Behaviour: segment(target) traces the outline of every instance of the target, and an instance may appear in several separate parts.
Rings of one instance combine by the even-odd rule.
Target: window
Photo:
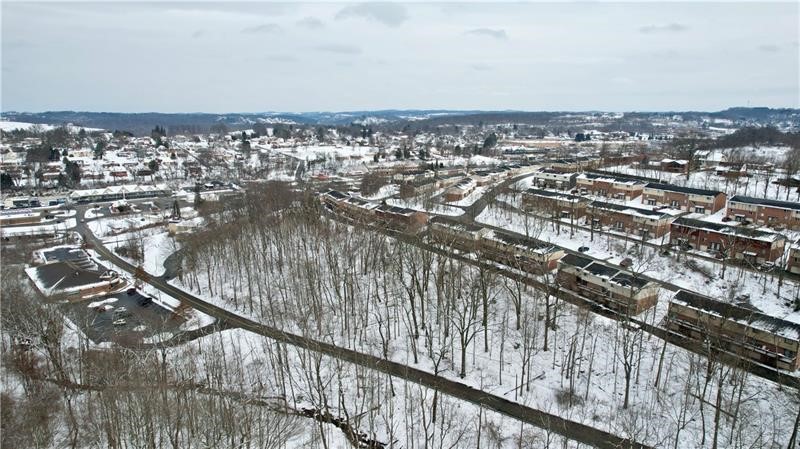
[[[740,222],[741,223],[745,221],[745,216],[740,214],[736,214],[734,218],[736,222]]]
[[[656,205],[656,201],[653,199],[648,199],[647,202],[647,204],[652,206]]]
[[[624,223],[620,221],[617,221],[614,226],[616,228],[619,230],[623,230],[624,228]]]
[[[719,251],[721,250],[721,246],[719,242],[711,242],[709,245],[709,249],[713,250],[714,251]]]
[[[680,206],[678,201],[676,200],[672,200],[670,203],[671,207],[675,207],[676,208]]]
[[[705,212],[705,208],[700,206],[695,206],[694,211],[696,213],[704,214]]]

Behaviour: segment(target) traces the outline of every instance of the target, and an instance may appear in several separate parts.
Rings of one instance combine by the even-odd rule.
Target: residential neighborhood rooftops
[[[564,193],[532,188],[526,190],[527,195],[528,194],[544,197],[563,200],[576,202],[577,201],[588,201],[588,199],[584,197]]]
[[[658,183],[661,181],[659,179],[628,174],[624,173],[620,173],[611,171],[597,170],[590,170],[584,174],[590,174],[596,176],[604,177],[608,177],[625,180],[638,181],[645,183]]]
[[[713,197],[724,193],[719,191],[678,186],[670,184],[658,183],[648,183],[644,188],[663,190],[689,194],[694,195],[711,196]]]
[[[387,213],[391,214],[400,215],[411,215],[420,212],[413,209],[406,208],[397,206],[393,206],[388,204],[382,204],[377,206],[376,210]],[[369,204],[374,204],[373,202]]]
[[[736,195],[729,199],[729,202],[733,203],[734,202],[766,206],[785,209],[796,210],[800,211],[800,203],[761,198],[743,196],[741,195]]]
[[[495,229],[492,233],[487,234],[486,238],[499,241],[507,245],[515,246],[525,250],[540,253],[549,253],[554,251],[557,249],[554,245],[534,239],[503,232]]]
[[[746,238],[770,242],[781,240],[785,240],[784,236],[780,234],[749,228],[742,226],[732,226],[727,224],[695,219],[688,217],[679,217],[674,220],[673,224],[678,225],[705,230],[718,233],[740,236]]]
[[[800,324],[788,321],[764,314],[758,311],[735,305],[726,303],[685,290],[681,290],[673,296],[672,301],[681,305],[703,311],[721,317],[734,320],[760,330],[764,330],[777,335],[794,340],[800,340]]]
[[[597,276],[609,278],[613,277],[621,271],[616,268],[603,264],[596,262],[594,262],[584,268],[587,271]]]
[[[568,265],[574,266],[579,268],[583,268],[591,264],[593,260],[589,258],[580,256],[573,254],[567,254],[559,261]]]
[[[592,201],[590,204],[591,207],[599,209],[611,210],[626,213],[632,215],[638,215],[653,219],[671,217],[671,215],[664,212],[649,209],[632,207],[622,204],[611,203],[599,201]]]
[[[635,185],[645,185],[648,181],[637,180],[625,177],[617,176],[613,176],[606,174],[597,173],[589,172],[579,174],[578,179],[585,179],[603,181],[618,184],[624,184],[632,186]]]

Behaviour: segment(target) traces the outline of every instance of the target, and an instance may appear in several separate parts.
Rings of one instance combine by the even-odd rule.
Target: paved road
[[[464,256],[428,243],[421,239],[422,235],[414,236],[364,223],[356,224],[443,256],[460,260],[471,265],[493,271],[505,277],[516,280],[541,291],[549,291],[552,295],[572,304],[588,309],[598,314],[617,320],[623,318],[618,313],[576,293],[566,290],[549,286],[530,277],[479,259]],[[694,341],[659,326],[655,326],[640,320],[635,317],[623,317],[633,325],[638,326],[644,331],[661,339],[665,339],[670,343],[701,355],[708,356],[704,349]],[[756,363],[743,364],[739,358],[733,359],[722,354],[723,359],[736,361],[738,366],[762,378],[795,388],[800,389],[800,378],[791,375]],[[654,282],[670,285],[672,289],[680,289],[676,286],[653,279]],[[332,218],[342,220],[343,219],[330,213]],[[641,279],[652,279],[642,275]],[[564,250],[568,252],[578,254],[570,250]],[[581,257],[588,257],[581,253]]]
[[[170,285],[161,279],[152,276],[148,282],[154,287],[217,319],[225,325],[235,326],[287,344],[321,353],[335,358],[353,363],[419,384],[439,391],[450,396],[476,404],[543,429],[548,430],[578,442],[600,448],[616,449],[623,448],[649,448],[639,443],[630,441],[607,432],[545,412],[518,404],[501,397],[478,390],[461,383],[434,375],[412,367],[308,338],[292,334],[261,324],[209,303]],[[85,224],[79,220],[77,229],[87,242],[91,243],[95,251],[122,269],[130,273],[135,273],[136,267],[118,257],[106,248],[98,238],[94,236]],[[83,211],[78,211],[79,218],[83,218]]]

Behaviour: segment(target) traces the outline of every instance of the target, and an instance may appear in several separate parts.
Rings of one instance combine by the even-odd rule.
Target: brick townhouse
[[[616,231],[643,237],[646,240],[662,237],[670,231],[670,226],[675,217],[669,214],[649,209],[631,207],[619,204],[597,201],[593,201],[588,205],[586,224],[596,227],[608,227]]]
[[[541,188],[548,188],[562,190],[571,190],[575,185],[577,173],[566,173],[551,169],[543,168],[533,174],[532,177],[534,185]]]
[[[597,173],[587,172],[579,175],[576,179],[576,186],[581,194],[586,194],[623,200],[631,200],[642,195],[643,190],[647,182],[630,178]]]
[[[762,231],[745,227],[705,221],[690,217],[675,218],[671,225],[670,244],[711,253],[752,263],[775,262],[783,256],[786,242],[786,238],[780,234]]]
[[[660,289],[658,284],[642,279],[634,274],[606,264],[585,257],[569,254],[559,260],[557,278],[558,284],[563,288],[570,290],[599,303],[603,306],[620,313],[631,315],[636,315],[654,306],[657,302]]]
[[[676,186],[675,185],[659,183],[650,183],[644,186],[642,198],[642,203],[653,206],[664,206],[683,210],[691,213],[710,214],[715,213],[725,207],[726,195],[719,191]]]
[[[800,230],[800,203],[749,197],[737,195],[728,200],[727,216],[739,222],[747,222],[777,228],[785,228],[793,230]]]
[[[481,252],[484,257],[522,270],[538,273],[548,272],[556,268],[558,261],[564,254],[563,250],[549,243],[523,236],[497,230],[493,230],[481,237]]]
[[[547,214],[552,217],[570,218],[578,219],[585,216],[587,206],[591,201],[587,198],[565,193],[531,188],[524,192],[522,198],[522,205],[524,210],[529,211],[539,211]]]
[[[696,341],[700,344],[710,343],[714,349],[725,352],[736,357],[787,371],[794,371],[800,368],[798,353],[800,346],[800,324],[794,323],[764,314],[754,310],[719,301],[683,290],[675,294],[669,305],[668,314],[668,325],[670,330]]]

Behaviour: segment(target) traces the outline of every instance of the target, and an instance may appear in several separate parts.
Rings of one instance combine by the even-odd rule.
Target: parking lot
[[[61,305],[62,309],[67,316],[86,333],[89,338],[96,343],[112,341],[132,343],[164,333],[177,333],[184,320],[181,316],[162,306],[151,297],[131,288],[125,291],[89,300]]]
[[[84,300],[58,304],[64,314],[74,323],[95,343],[108,342],[119,342],[134,343],[164,333],[177,333],[185,319],[163,306],[157,300],[132,287],[127,287],[121,291]],[[40,253],[45,262],[69,262],[70,266],[84,270],[97,270],[96,265],[81,248],[65,246],[44,250]]]

